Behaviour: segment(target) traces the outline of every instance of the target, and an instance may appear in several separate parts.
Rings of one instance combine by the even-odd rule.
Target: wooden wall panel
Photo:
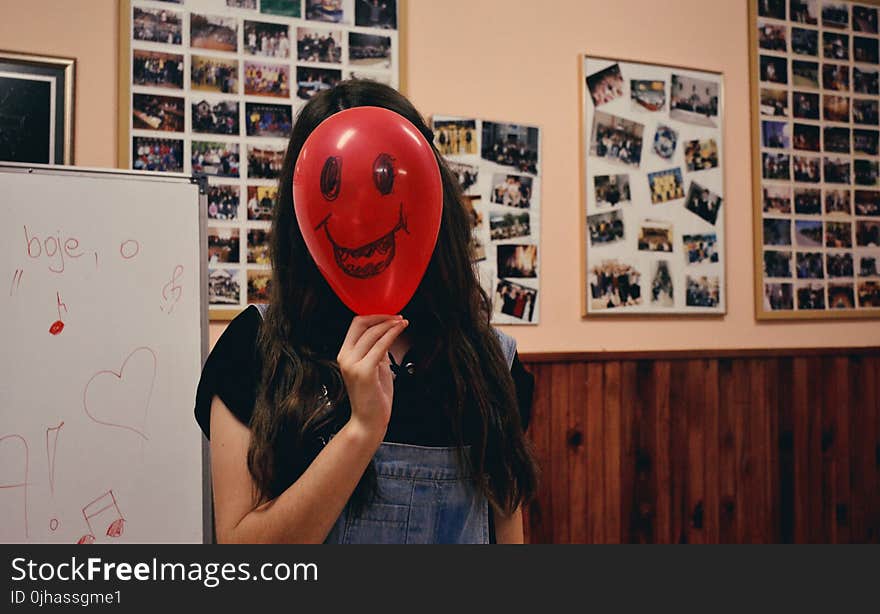
[[[528,355],[520,357],[536,379],[535,401],[529,434],[541,467],[541,481],[537,499],[526,510],[527,539],[533,543],[880,543],[880,348],[857,349],[724,352]]]

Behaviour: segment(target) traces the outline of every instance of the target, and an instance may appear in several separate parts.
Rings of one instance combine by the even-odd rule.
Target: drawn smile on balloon
[[[338,267],[349,276],[362,279],[376,276],[387,268],[394,259],[396,248],[395,236],[398,231],[402,230],[409,234],[403,210],[403,203],[400,204],[398,221],[390,231],[381,237],[371,242],[355,248],[344,247],[335,241],[329,230],[329,220],[332,214],[328,214],[315,228],[316,232],[323,226],[327,238],[333,247],[335,261]]]

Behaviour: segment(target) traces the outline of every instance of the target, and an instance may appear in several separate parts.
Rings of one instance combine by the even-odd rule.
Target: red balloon
[[[430,144],[413,124],[395,112],[380,107],[355,107],[335,114],[322,122],[306,139],[295,166],[293,178],[293,193],[296,218],[308,248],[319,269],[333,290],[351,310],[359,314],[398,314],[413,296],[426,270],[436,244],[441,219],[443,196],[439,167]]]

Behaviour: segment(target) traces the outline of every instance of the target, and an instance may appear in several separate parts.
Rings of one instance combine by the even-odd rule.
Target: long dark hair
[[[395,89],[372,81],[350,79],[314,96],[302,109],[293,128],[280,177],[270,240],[272,268],[271,299],[258,339],[262,376],[250,425],[252,435],[247,464],[256,484],[254,506],[277,497],[303,473],[329,437],[350,418],[350,407],[335,358],[354,314],[334,294],[314,263],[295,219],[292,189],[293,168],[306,138],[323,120],[344,109],[360,106],[381,106],[402,115],[421,131],[433,148],[433,135],[414,106]],[[443,185],[443,211],[437,244],[421,284],[402,314],[411,321],[408,329],[419,368],[430,375],[427,385],[447,412],[451,430],[478,489],[497,507],[509,513],[535,496],[536,468],[522,429],[513,381],[497,337],[489,324],[491,311],[488,297],[479,284],[470,253],[471,230],[458,181],[434,147]],[[351,500],[359,507],[375,492],[375,475],[371,465],[359,483]]]

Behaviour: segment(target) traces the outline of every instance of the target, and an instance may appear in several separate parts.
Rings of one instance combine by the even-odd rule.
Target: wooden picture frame
[[[880,126],[877,115],[880,35],[877,26],[880,3],[876,0],[847,1],[843,0],[749,0],[748,13],[750,86],[755,317],[761,321],[877,318],[880,314],[880,244],[870,244],[870,229],[880,233],[880,181],[877,151]]]
[[[706,69],[597,56],[588,53],[578,56],[580,103],[580,183],[581,317],[723,317],[727,312],[724,80],[723,73]],[[690,112],[681,94],[673,97],[673,86],[679,92],[692,88]],[[659,186],[668,174],[676,188],[663,193]],[[609,195],[608,186],[614,186],[613,197],[600,199],[600,192]],[[608,279],[613,279],[613,288],[606,288]],[[629,281],[618,285],[621,276]],[[624,141],[617,144],[617,132]]]
[[[0,115],[4,119],[0,129],[0,161],[24,163],[73,165],[74,161],[73,141],[74,127],[74,105],[75,59],[0,51]]]

